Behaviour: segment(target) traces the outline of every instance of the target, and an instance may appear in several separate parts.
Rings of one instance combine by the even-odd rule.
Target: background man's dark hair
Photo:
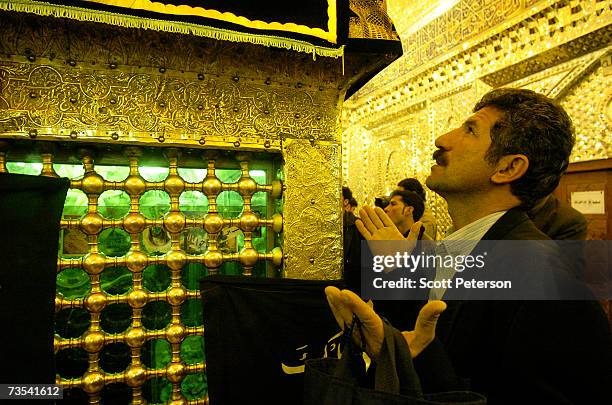
[[[358,204],[357,200],[353,197],[352,196],[349,200],[349,205],[353,207],[357,207],[358,205]]]
[[[413,178],[406,178],[402,180],[396,186],[401,187],[406,191],[410,191],[414,192],[420,196],[423,201],[426,201],[425,193],[422,185],[417,179]]]
[[[343,186],[342,188],[343,200],[349,200],[354,197],[353,196],[352,192],[349,187]]]
[[[558,186],[560,178],[567,168],[571,151],[575,141],[571,119],[565,111],[550,98],[529,90],[519,89],[497,89],[488,93],[475,105],[474,112],[486,107],[494,107],[503,113],[503,117],[494,124],[491,130],[491,144],[485,158],[491,164],[497,163],[502,156],[512,154],[524,154],[529,160],[529,165],[525,175],[511,184],[511,192],[520,199],[523,207],[531,207],[539,199],[549,194]]]
[[[416,193],[411,191],[406,191],[396,190],[391,193],[390,197],[400,196],[405,205],[413,207],[413,220],[418,221],[422,217],[424,210],[424,203],[420,196]]]

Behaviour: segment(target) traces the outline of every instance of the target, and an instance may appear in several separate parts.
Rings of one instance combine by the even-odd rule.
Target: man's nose
[[[443,134],[437,137],[434,144],[438,149],[442,149],[445,150],[449,149],[451,136],[453,131],[449,131],[449,132]]]

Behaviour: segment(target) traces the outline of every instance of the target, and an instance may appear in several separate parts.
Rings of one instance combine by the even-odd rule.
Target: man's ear
[[[413,215],[414,207],[410,206],[405,206],[404,209],[403,214],[406,216],[408,216],[408,214],[412,217]]]
[[[495,171],[489,180],[496,184],[505,184],[513,182],[524,176],[529,166],[529,161],[526,155],[520,154],[514,154],[501,157],[496,165]]]

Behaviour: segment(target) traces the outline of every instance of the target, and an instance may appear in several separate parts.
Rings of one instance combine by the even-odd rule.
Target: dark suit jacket
[[[471,390],[485,394],[491,404],[600,404],[609,402],[612,383],[612,340],[607,320],[599,303],[591,301],[449,301],[447,310],[440,317],[437,330],[437,339],[414,361],[426,392],[466,388],[465,381]],[[548,238],[537,229],[522,210],[512,208],[486,234],[483,240],[540,240]]]
[[[580,212],[560,201],[553,195],[549,195],[537,203],[528,213],[535,226],[553,240],[582,240],[586,239],[587,233],[587,222],[584,216]]]

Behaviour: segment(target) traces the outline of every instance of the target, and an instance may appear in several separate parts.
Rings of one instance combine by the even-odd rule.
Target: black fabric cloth
[[[259,279],[247,277],[208,276],[201,283],[205,338],[205,349],[209,395],[211,403],[227,405],[252,403],[279,404],[301,404],[303,392],[303,372],[306,359],[338,355],[339,328],[329,308],[324,291],[325,286],[332,285],[343,288],[342,282],[281,279]]]
[[[328,31],[329,18],[327,1],[322,0],[295,2],[289,2],[278,0],[261,0],[248,2],[235,0],[228,1],[214,0],[161,0],[156,3],[171,4],[178,6],[201,7],[208,10],[213,10],[219,13],[219,18],[208,18],[197,15],[188,9],[185,14],[172,14],[148,8],[134,8],[130,1],[126,1],[124,5],[117,3],[112,5],[84,0],[45,0],[46,3],[62,5],[117,14],[158,20],[184,22],[198,25],[254,34],[296,39],[306,41],[313,44],[328,47],[338,47],[344,43],[334,43],[312,35],[300,33],[294,30],[275,30],[271,28],[265,29],[257,28],[247,25],[238,24],[225,19],[223,13],[228,13],[245,19],[251,22],[260,21],[267,23],[295,24],[301,26]],[[335,16],[337,26],[343,26],[341,19],[344,14],[348,14],[348,1],[337,1],[336,7],[337,15]],[[339,34],[340,39],[344,36]]]
[[[492,405],[526,403],[549,404],[596,404],[609,402],[612,383],[612,340],[608,323],[600,305],[594,301],[447,301],[448,307],[438,320],[437,334],[440,343],[432,344],[414,360],[425,392],[435,390],[440,373],[436,367],[443,358],[453,367],[442,373],[449,379],[449,373],[456,372],[457,378],[470,380],[470,389],[485,394]],[[483,240],[540,240],[548,238],[537,229],[521,209],[512,209],[502,216],[484,236]],[[544,251],[539,253],[545,255],[551,252]]]
[[[327,358],[307,361],[306,366],[304,393],[304,405],[425,405],[444,404],[483,405],[487,403],[484,397],[475,393],[463,391],[423,395],[418,375],[416,374],[408,347],[401,333],[387,323],[384,323],[384,339],[380,354],[375,366],[371,366],[368,372],[374,374],[373,387],[368,387],[364,372],[365,366],[361,353],[349,342],[345,345],[341,359]]]
[[[55,383],[55,374],[53,344],[54,332],[54,305],[56,286],[56,268],[61,214],[69,184],[67,179],[0,173],[0,308],[0,323],[3,327],[0,336],[0,345],[2,349],[0,373],[0,383]]]
[[[347,288],[360,295],[361,287],[361,243],[364,239],[356,227],[356,222],[357,218],[352,212],[344,211],[343,216],[343,261],[344,265],[343,274],[343,279],[345,280]]]

